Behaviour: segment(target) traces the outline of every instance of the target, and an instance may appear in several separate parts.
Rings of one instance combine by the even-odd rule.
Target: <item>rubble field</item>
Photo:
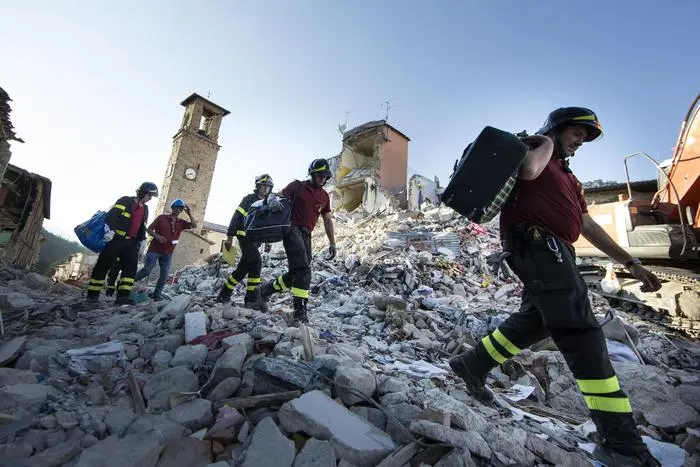
[[[233,304],[217,304],[213,300],[232,267],[214,256],[208,264],[184,268],[164,291],[169,300],[154,303],[146,298],[147,285],[138,283],[134,295],[139,305],[118,307],[103,297],[100,309],[86,310],[73,306],[83,300],[83,291],[36,274],[0,267],[0,305],[4,335],[0,344],[0,466],[179,467],[471,466],[598,465],[591,459],[595,430],[572,374],[551,342],[543,341],[491,372],[488,382],[497,399],[490,407],[472,399],[447,365],[447,359],[469,348],[517,309],[522,285],[499,260],[498,224],[474,225],[444,207],[420,211],[386,213],[365,218],[342,212],[335,214],[338,255],[332,262],[325,259],[327,242],[321,228],[314,233],[313,279],[309,309],[313,356],[305,354],[301,329],[293,325],[289,293],[273,295],[268,315],[241,307],[243,287],[235,292]],[[700,458],[700,345],[620,310],[612,310],[606,300],[591,294],[592,303],[601,320],[611,310],[615,317],[604,326],[609,352],[623,389],[629,396],[645,441],[664,466],[698,465]],[[272,279],[287,267],[283,253],[277,248],[264,256],[263,278]]]

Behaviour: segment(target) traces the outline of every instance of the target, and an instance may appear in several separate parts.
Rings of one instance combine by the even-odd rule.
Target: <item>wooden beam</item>
[[[301,396],[301,391],[296,390],[294,391],[290,391],[270,394],[266,394],[239,398],[225,399],[219,402],[218,406],[228,405],[229,406],[236,409],[251,409],[261,407],[266,407],[287,402]]]

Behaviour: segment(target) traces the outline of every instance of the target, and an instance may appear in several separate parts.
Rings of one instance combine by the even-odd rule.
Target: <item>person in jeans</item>
[[[146,232],[153,237],[150,243],[143,268],[136,273],[136,282],[148,276],[157,262],[160,270],[159,279],[153,292],[150,296],[155,301],[161,300],[161,294],[168,277],[173,254],[182,231],[186,229],[195,228],[197,224],[191,213],[190,209],[182,199],[176,199],[171,204],[171,213],[158,215],[148,228]],[[184,211],[188,215],[189,221],[179,218],[179,215]]]

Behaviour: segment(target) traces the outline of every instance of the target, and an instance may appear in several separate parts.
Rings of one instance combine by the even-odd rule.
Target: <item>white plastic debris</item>
[[[206,326],[206,317],[205,313],[200,311],[201,312],[191,312],[185,314],[185,340],[188,344],[197,337],[207,335]]]
[[[66,355],[69,361],[67,366],[81,375],[90,372],[86,366],[89,361],[97,357],[114,357],[115,364],[124,361],[126,357],[125,350],[121,342],[115,341],[112,341],[102,344],[86,347],[67,350]]]
[[[640,364],[641,363],[638,358],[630,347],[620,342],[614,341],[615,340],[606,339],[606,345],[608,350],[609,356],[612,361],[623,362],[631,362]]]

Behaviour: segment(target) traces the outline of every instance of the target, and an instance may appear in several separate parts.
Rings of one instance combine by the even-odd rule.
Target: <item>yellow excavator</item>
[[[646,293],[640,291],[641,283],[628,275],[620,265],[614,265],[614,271],[621,286],[614,291],[601,286],[601,277],[606,271],[610,276],[609,258],[582,237],[574,244],[580,263],[579,268],[591,290],[605,296],[631,303],[634,311],[694,337],[700,336],[700,93],[692,103],[682,123],[679,136],[671,159],[660,164],[646,153],[629,154],[624,160],[627,188],[627,193],[619,193],[618,201],[589,205],[589,213],[621,247],[640,260],[662,280],[663,285],[658,292]],[[635,157],[644,158],[658,169],[657,191],[651,200],[634,199],[629,177],[628,160]]]

